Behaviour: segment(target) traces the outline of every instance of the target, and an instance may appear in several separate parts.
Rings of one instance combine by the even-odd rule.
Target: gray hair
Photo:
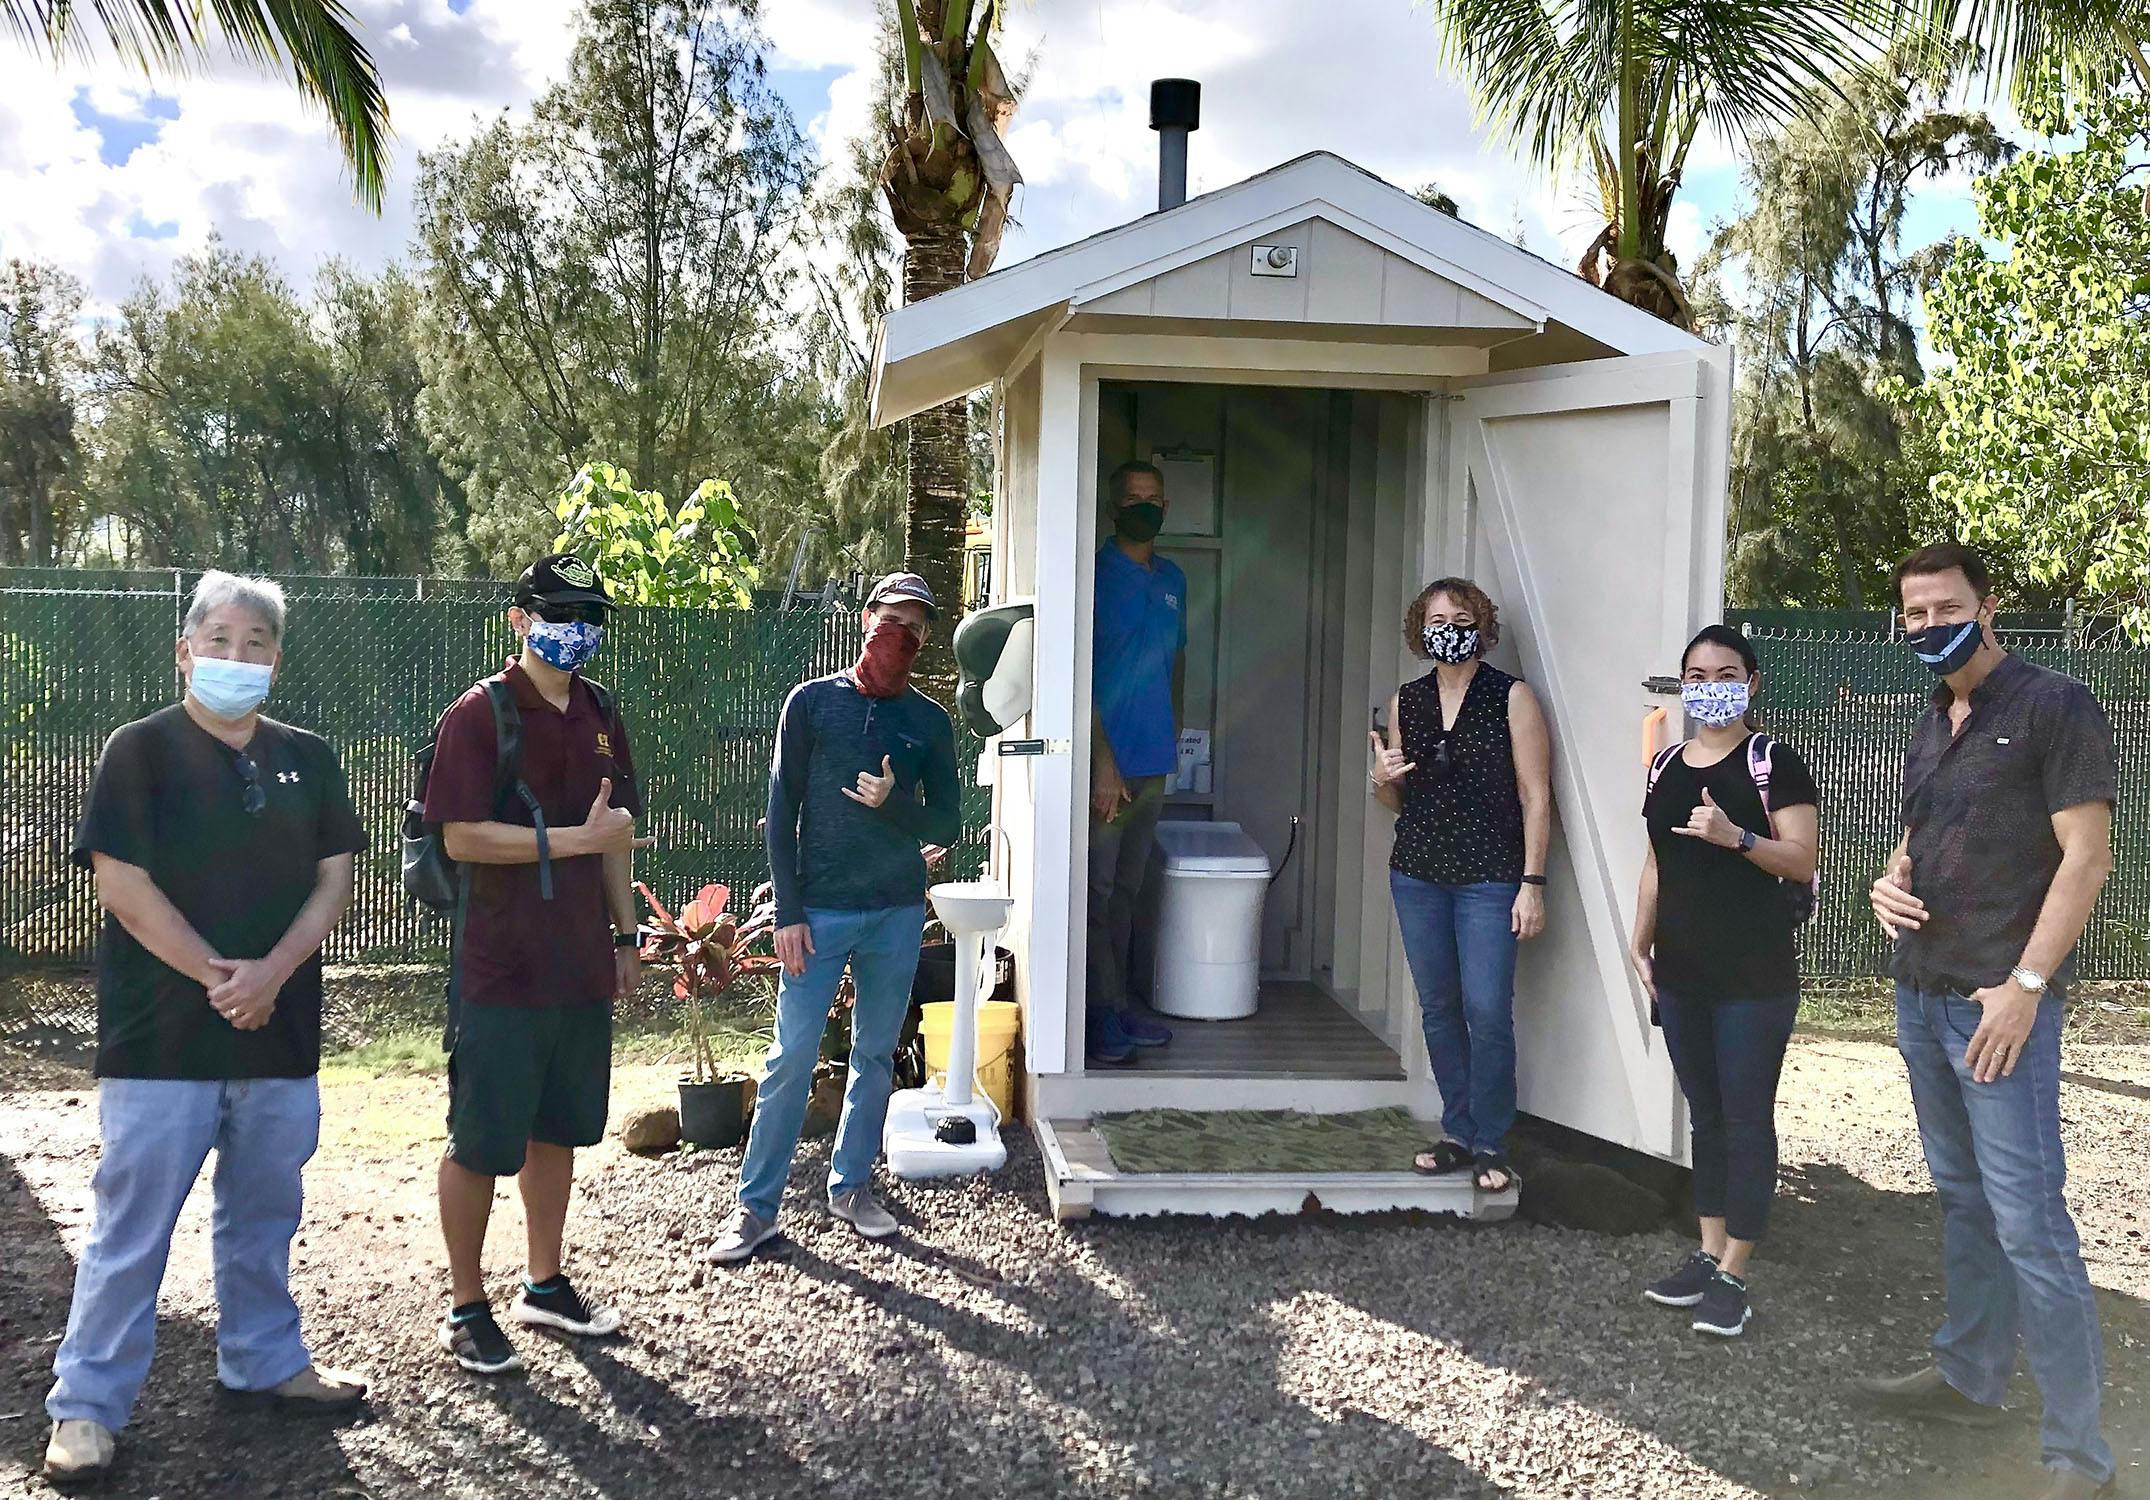
[[[283,588],[273,580],[256,576],[243,577],[219,570],[209,570],[201,576],[193,593],[184,621],[182,634],[190,639],[210,614],[229,605],[246,609],[269,628],[273,642],[280,643],[286,619],[286,602]]]

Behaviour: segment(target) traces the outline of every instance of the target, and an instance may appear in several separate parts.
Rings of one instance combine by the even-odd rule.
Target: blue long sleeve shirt
[[[808,908],[859,912],[920,904],[927,885],[923,845],[952,846],[961,836],[960,792],[951,719],[943,708],[914,689],[887,700],[868,697],[845,672],[803,683],[793,690],[782,710],[769,786],[765,837],[780,926],[802,923]],[[870,809],[844,795],[865,771],[880,775],[885,755],[896,781],[883,805]]]

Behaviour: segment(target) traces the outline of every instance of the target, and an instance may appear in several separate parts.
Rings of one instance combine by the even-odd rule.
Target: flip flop
[[[1501,1193],[1521,1188],[1521,1179],[1503,1152],[1487,1152],[1478,1154],[1474,1161],[1474,1185],[1478,1190],[1491,1193]],[[1497,1188],[1490,1185],[1486,1180],[1489,1175],[1497,1172],[1506,1178],[1505,1184]]]
[[[1460,1143],[1443,1138],[1428,1151],[1419,1153],[1413,1159],[1413,1170],[1421,1175],[1434,1176],[1448,1175],[1469,1167],[1473,1161],[1471,1153]]]

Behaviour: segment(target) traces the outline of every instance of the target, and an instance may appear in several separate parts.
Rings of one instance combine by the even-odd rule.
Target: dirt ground
[[[453,1369],[431,1340],[446,1286],[430,1191],[443,1105],[436,1078],[332,1076],[292,1282],[322,1360],[370,1371],[377,1387],[368,1413],[341,1425],[288,1420],[215,1397],[206,1179],[184,1215],[166,1280],[158,1359],[108,1492],[137,1496],[884,1495],[914,1488],[991,1495],[1770,1497],[1984,1500],[2036,1494],[2035,1392],[2019,1377],[2011,1422],[1994,1434],[1916,1431],[1866,1417],[1840,1395],[1848,1373],[1911,1368],[1938,1317],[1938,1225],[1894,1048],[1860,1036],[1800,1037],[1786,1069],[1779,1217],[1754,1274],[1758,1323],[1737,1346],[1705,1342],[1635,1294],[1679,1252],[1671,1232],[1617,1240],[1517,1223],[1487,1228],[1408,1219],[1053,1224],[1027,1137],[995,1180],[891,1187],[906,1238],[870,1247],[803,1207],[826,1164],[825,1142],[802,1151],[779,1251],[741,1270],[702,1269],[691,1257],[729,1207],[738,1151],[638,1160],[609,1143],[586,1154],[571,1230],[578,1279],[618,1301],[631,1321],[622,1339],[578,1347],[524,1334],[529,1377],[487,1384]],[[95,1097],[79,1071],[0,1045],[0,1494],[41,1494],[42,1400],[88,1221]],[[2071,1039],[2064,1104],[2074,1206],[2099,1294],[2109,1362],[2107,1424],[2127,1495],[2150,1497],[2150,1179],[2150,1046]],[[504,1193],[488,1250],[497,1304],[504,1306],[519,1268],[520,1213]],[[670,1068],[630,1065],[617,1078],[614,1112],[668,1095]]]

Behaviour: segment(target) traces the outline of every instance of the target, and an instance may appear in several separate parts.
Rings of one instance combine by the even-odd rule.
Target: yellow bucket
[[[978,1006],[975,1087],[992,1100],[1004,1121],[1013,1119],[1014,1086],[1012,1048],[1019,1031],[1019,1006],[1012,1002],[985,1002]],[[953,1001],[923,1004],[921,1025],[928,1075],[946,1073],[954,1008]]]

